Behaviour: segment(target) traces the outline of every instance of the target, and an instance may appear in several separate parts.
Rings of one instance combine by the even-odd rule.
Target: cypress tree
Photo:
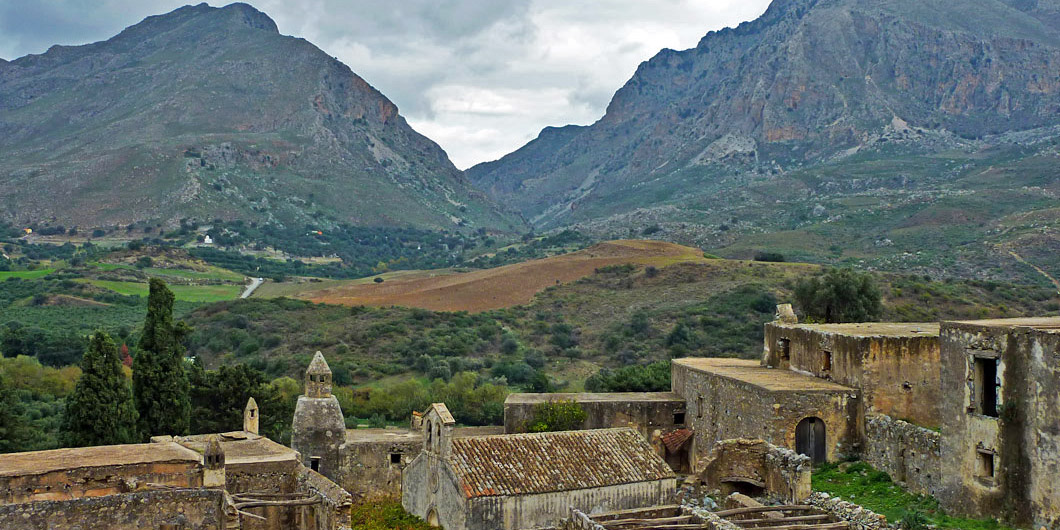
[[[183,322],[174,324],[172,313],[174,296],[163,281],[151,278],[147,314],[136,354],[133,360],[133,386],[139,418],[140,435],[146,439],[153,435],[180,435],[188,432],[190,423],[190,410],[189,383],[184,365],[184,350],[181,341],[188,329]]]
[[[72,394],[67,397],[64,421],[64,443],[69,446],[82,446],[133,443],[138,441],[137,414],[132,392],[122,370],[117,347],[109,335],[102,331],[97,331],[92,337],[81,362],[82,374]]]

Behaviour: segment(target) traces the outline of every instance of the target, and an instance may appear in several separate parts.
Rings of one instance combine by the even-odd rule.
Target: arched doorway
[[[436,510],[432,507],[427,514],[426,521],[429,526],[434,527],[441,527],[439,520]]]
[[[796,428],[795,438],[796,452],[810,457],[814,463],[821,463],[826,461],[827,457],[826,434],[826,430],[824,422],[820,418],[814,417],[808,417],[799,422]]]

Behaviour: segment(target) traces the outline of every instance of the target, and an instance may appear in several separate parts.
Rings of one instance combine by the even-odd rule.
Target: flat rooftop
[[[352,443],[421,442],[423,433],[419,430],[412,430],[405,428],[359,428],[346,430],[346,441]],[[504,426],[479,426],[477,427],[461,427],[455,428],[453,434],[455,438],[504,434]]]
[[[1029,317],[1025,318],[993,319],[966,321],[960,321],[946,322],[949,324],[968,325],[995,328],[1024,328],[1053,333],[1060,333],[1060,317]]]
[[[695,371],[706,373],[740,382],[773,392],[797,391],[802,392],[856,392],[855,389],[841,385],[822,379],[788,370],[763,367],[758,361],[726,358],[682,358],[671,361],[676,365],[683,366]]]
[[[62,449],[6,454],[0,458],[0,477],[10,477],[34,475],[77,469],[129,465],[142,464],[184,462],[191,464],[201,463],[201,454],[173,442],[159,443],[131,444]]]
[[[216,435],[225,454],[226,465],[248,463],[297,460],[297,453],[292,449],[263,436],[244,431],[234,431]],[[195,435],[183,437],[173,437],[173,441],[200,454],[204,452],[209,435]]]
[[[939,337],[940,325],[937,321],[932,323],[854,323],[832,324],[776,324],[780,327],[810,330],[821,333],[860,337]]]
[[[518,393],[511,394],[505,399],[505,404],[535,404],[562,400],[582,403],[601,402],[664,402],[685,401],[674,392],[627,392],[625,393]]]

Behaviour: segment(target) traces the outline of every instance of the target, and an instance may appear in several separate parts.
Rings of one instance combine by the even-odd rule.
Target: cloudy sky
[[[459,168],[498,158],[526,143],[547,125],[590,124],[601,117],[613,93],[629,78],[639,64],[663,48],[684,49],[693,47],[705,33],[755,18],[765,10],[770,0],[249,0],[251,4],[273,17],[282,33],[305,38],[341,60],[394,101],[414,128],[442,145]],[[0,0],[0,58],[9,59],[44,51],[52,44],[78,44],[103,40],[149,15],[167,12],[188,2],[164,0]],[[219,7],[229,2],[210,1]]]

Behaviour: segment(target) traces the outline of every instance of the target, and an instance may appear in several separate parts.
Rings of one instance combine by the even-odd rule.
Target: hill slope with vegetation
[[[309,224],[328,227],[340,221],[363,226],[411,226],[434,229],[486,228],[506,230],[520,229],[523,223],[474,190],[438,145],[410,128],[393,103],[344,65],[305,40],[281,35],[270,17],[241,2],[216,9],[204,3],[146,19],[108,40],[81,46],[54,46],[46,52],[0,63],[0,217],[26,224],[45,220],[69,226],[102,227],[151,220],[173,225],[180,219],[244,219],[290,226]]]

